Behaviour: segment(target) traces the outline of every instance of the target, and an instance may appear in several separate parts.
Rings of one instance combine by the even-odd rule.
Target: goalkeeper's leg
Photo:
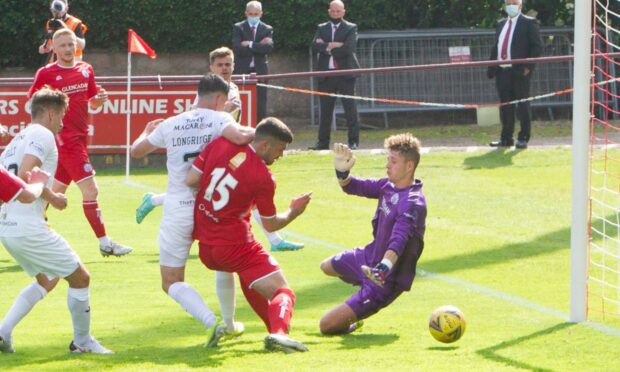
[[[337,306],[325,314],[320,321],[320,332],[326,335],[330,335],[347,334],[359,328],[357,325],[358,321],[357,316],[350,306],[344,303]]]

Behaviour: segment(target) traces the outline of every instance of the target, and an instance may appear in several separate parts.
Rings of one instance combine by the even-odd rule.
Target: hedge
[[[230,44],[232,24],[243,19],[246,0],[219,0],[69,0],[70,13],[82,19],[89,28],[87,36],[87,49],[103,49],[113,51],[126,50],[127,28],[134,28],[158,53],[191,52],[205,52],[218,46]],[[373,30],[393,30],[417,28],[450,27],[493,27],[497,19],[502,17],[502,1],[472,0],[346,0],[347,9],[346,18],[358,24],[360,31]],[[38,45],[42,42],[45,21],[50,17],[49,0],[1,0],[0,5],[2,41],[0,67],[34,67],[41,64],[42,58],[37,52]],[[263,20],[274,26],[276,47],[280,52],[306,52],[317,24],[326,20],[329,0],[312,1],[302,0],[265,0]],[[525,10],[536,9],[542,24],[549,26],[553,25],[572,24],[572,1],[552,0],[529,0],[525,6]]]

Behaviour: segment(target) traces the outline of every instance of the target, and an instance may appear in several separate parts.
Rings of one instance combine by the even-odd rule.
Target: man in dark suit
[[[357,26],[343,19],[345,12],[343,1],[335,0],[330,3],[328,11],[330,21],[319,25],[313,39],[312,49],[314,53],[318,53],[318,71],[324,71],[343,69],[356,69],[360,67],[356,56],[357,34]],[[329,149],[332,118],[336,99],[336,97],[320,96],[320,114],[318,142],[309,148],[314,150]],[[336,93],[347,95],[355,95],[355,83],[357,75],[338,76],[318,78],[318,88],[320,92]],[[359,122],[356,104],[354,99],[342,99],[348,128],[348,144],[351,149],[356,149],[359,145]]]
[[[273,50],[273,29],[270,25],[263,23],[260,19],[262,15],[262,4],[258,1],[251,1],[246,4],[245,14],[247,19],[244,21],[236,23],[233,27],[232,45],[236,60],[234,74],[244,74],[255,73],[258,75],[264,75],[268,74],[268,65],[267,54]],[[266,117],[267,91],[265,87],[257,87],[257,123]]]
[[[488,78],[496,78],[496,85],[501,103],[529,97],[530,81],[535,64],[510,64],[509,60],[525,58],[535,58],[540,56],[542,51],[542,42],[539,31],[538,20],[521,14],[522,0],[505,0],[505,10],[509,17],[499,21],[496,28],[496,40],[491,55],[490,60],[507,61],[507,63],[497,66],[488,67]],[[515,122],[515,104],[500,106],[500,118],[502,125],[501,139],[488,144],[493,147],[509,147],[514,144],[517,149],[526,149],[531,133],[530,102],[517,103],[517,114],[520,120],[521,128],[515,145],[513,137]]]

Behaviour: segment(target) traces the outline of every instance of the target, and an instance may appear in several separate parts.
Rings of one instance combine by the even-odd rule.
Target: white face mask
[[[509,17],[514,17],[518,15],[519,15],[520,12],[519,5],[506,5],[505,8],[505,10]]]

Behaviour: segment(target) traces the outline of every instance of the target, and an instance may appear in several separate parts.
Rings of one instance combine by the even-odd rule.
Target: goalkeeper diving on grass
[[[346,334],[361,328],[362,320],[374,314],[391,303],[404,291],[409,291],[415,276],[417,262],[423,250],[424,242],[425,221],[427,212],[425,198],[422,191],[422,182],[415,178],[415,171],[420,161],[420,141],[408,132],[391,136],[385,140],[384,145],[388,152],[386,168],[388,178],[374,179],[361,179],[351,176],[350,172],[356,160],[352,152],[346,145],[337,143],[334,147],[334,164],[339,184],[345,193],[379,200],[372,223],[374,240],[364,247],[346,251],[328,258],[321,263],[321,269],[326,275],[339,277],[343,281],[361,288],[343,303],[332,309],[323,316],[320,322],[320,329],[323,334]]]

